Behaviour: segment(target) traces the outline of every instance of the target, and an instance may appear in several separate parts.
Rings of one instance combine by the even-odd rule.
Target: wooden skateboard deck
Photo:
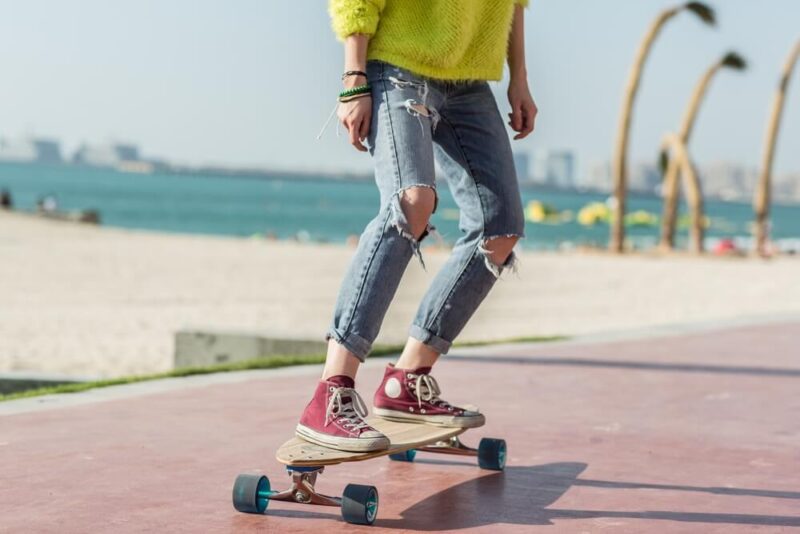
[[[447,440],[462,433],[468,429],[439,427],[425,424],[406,423],[391,421],[376,417],[369,417],[367,420],[370,425],[387,436],[391,443],[388,449],[370,452],[354,452],[340,451],[315,444],[296,437],[289,440],[278,449],[276,456],[278,461],[289,466],[302,467],[310,467],[334,465],[346,462],[355,462],[402,452],[431,445],[437,442]]]

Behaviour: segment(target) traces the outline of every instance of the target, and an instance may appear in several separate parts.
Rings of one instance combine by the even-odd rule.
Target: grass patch
[[[94,389],[167,378],[171,378],[227,372],[264,369],[272,369],[293,366],[319,364],[325,361],[325,353],[301,355],[279,355],[245,361],[207,366],[183,368],[162,373],[124,377],[85,382],[62,384],[0,395],[0,402],[53,394],[76,393]],[[568,339],[564,336],[536,336],[532,337],[521,337],[487,341],[462,342],[454,344],[454,348],[463,347],[473,347],[504,343],[550,342]],[[403,349],[403,345],[384,345],[374,347],[370,354],[371,358],[388,356],[400,353]]]

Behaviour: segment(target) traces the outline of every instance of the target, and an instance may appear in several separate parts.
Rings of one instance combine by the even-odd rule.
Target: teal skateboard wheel
[[[390,454],[389,458],[394,461],[409,462],[413,462],[415,458],[416,454],[416,450],[412,449],[399,453]]]
[[[478,460],[479,466],[483,469],[501,471],[505,468],[507,449],[505,440],[489,438],[483,438],[480,443],[478,449]]]
[[[378,493],[376,488],[372,486],[354,484],[350,484],[344,489],[341,506],[341,513],[344,520],[349,523],[353,524],[372,525],[377,517],[378,505]]]
[[[247,474],[240,474],[234,483],[232,495],[233,505],[236,510],[246,513],[254,513],[263,514],[267,508],[271,491],[269,480],[266,476]]]

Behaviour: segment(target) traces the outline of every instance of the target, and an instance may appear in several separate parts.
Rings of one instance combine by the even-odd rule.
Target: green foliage
[[[669,163],[669,158],[668,151],[665,149],[660,151],[658,166],[663,178],[666,173]]]
[[[716,26],[716,14],[713,8],[702,2],[688,2],[684,7],[696,15],[705,23],[711,26]]]
[[[735,52],[731,51],[726,54],[723,59],[721,63],[722,67],[730,68],[736,70],[746,70],[748,66],[746,60],[742,56]]]

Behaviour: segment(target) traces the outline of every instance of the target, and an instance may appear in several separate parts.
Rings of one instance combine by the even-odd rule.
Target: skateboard
[[[291,486],[283,491],[273,491],[269,480],[266,476],[253,474],[240,474],[235,481],[232,494],[234,508],[240,512],[264,514],[270,501],[285,501],[304,504],[340,507],[343,520],[349,523],[369,525],[374,524],[378,509],[378,491],[374,486],[349,484],[345,487],[341,498],[317,493],[315,486],[318,476],[329,466],[363,461],[385,456],[394,461],[412,462],[419,451],[477,457],[479,466],[484,469],[503,471],[506,459],[506,443],[503,439],[482,438],[477,449],[464,445],[458,437],[468,429],[442,427],[423,424],[398,422],[371,417],[366,420],[375,428],[387,436],[391,443],[388,449],[369,452],[353,452],[341,451],[314,444],[296,437],[283,444],[276,453],[277,460],[284,465],[291,479]]]

